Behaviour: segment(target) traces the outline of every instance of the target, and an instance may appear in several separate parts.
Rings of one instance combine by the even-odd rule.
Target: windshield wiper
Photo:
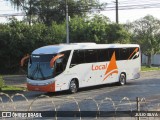
[[[38,70],[40,73],[44,81],[45,78],[42,71],[40,67],[40,63],[38,69]]]
[[[31,73],[31,78],[34,79],[34,77],[38,69],[38,63],[37,65],[32,74]]]

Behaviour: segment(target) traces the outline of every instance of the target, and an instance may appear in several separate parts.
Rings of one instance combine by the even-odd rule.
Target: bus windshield
[[[64,51],[64,52],[57,54],[32,54],[30,57],[28,65],[28,72],[27,76],[29,79],[36,80],[44,80],[52,78],[60,74],[66,69],[66,64],[67,66],[68,59],[70,55],[70,51]],[[51,60],[55,57],[56,58],[53,66],[49,66],[52,64],[50,64]]]
[[[33,80],[43,80],[51,78],[55,77],[54,76],[54,67],[50,67],[50,60],[55,56],[57,55],[55,54],[44,54],[40,55],[31,55],[28,65],[28,76],[27,74],[28,78],[29,78]]]

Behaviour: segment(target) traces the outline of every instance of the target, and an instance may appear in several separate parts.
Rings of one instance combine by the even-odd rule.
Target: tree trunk
[[[148,56],[148,61],[147,66],[150,67],[151,67],[151,57],[152,57],[150,53]]]

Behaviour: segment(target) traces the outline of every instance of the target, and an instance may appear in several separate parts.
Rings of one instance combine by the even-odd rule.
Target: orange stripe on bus
[[[135,48],[135,49],[129,57],[128,59],[131,59],[132,55],[137,52],[138,52],[138,48]]]
[[[56,56],[51,59],[50,63],[50,67],[54,67],[54,64],[56,60],[63,56],[64,56],[64,54],[60,54]]]
[[[113,71],[104,78],[103,80],[105,80],[111,75],[115,73],[116,74],[118,74],[118,70],[115,70]]]
[[[50,92],[55,92],[55,83],[49,84],[50,85],[37,86],[39,85],[35,86],[37,85],[32,85],[28,83],[27,84],[27,89],[30,91],[37,91]]]

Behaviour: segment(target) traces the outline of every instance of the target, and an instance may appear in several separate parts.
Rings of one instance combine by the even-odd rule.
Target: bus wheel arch
[[[126,79],[127,77],[125,72],[121,72],[119,76],[119,80],[118,83],[121,87],[122,86],[126,84]]]
[[[76,93],[78,90],[79,86],[79,82],[77,78],[72,78],[74,79],[71,79],[69,86],[69,92],[72,93]]]

